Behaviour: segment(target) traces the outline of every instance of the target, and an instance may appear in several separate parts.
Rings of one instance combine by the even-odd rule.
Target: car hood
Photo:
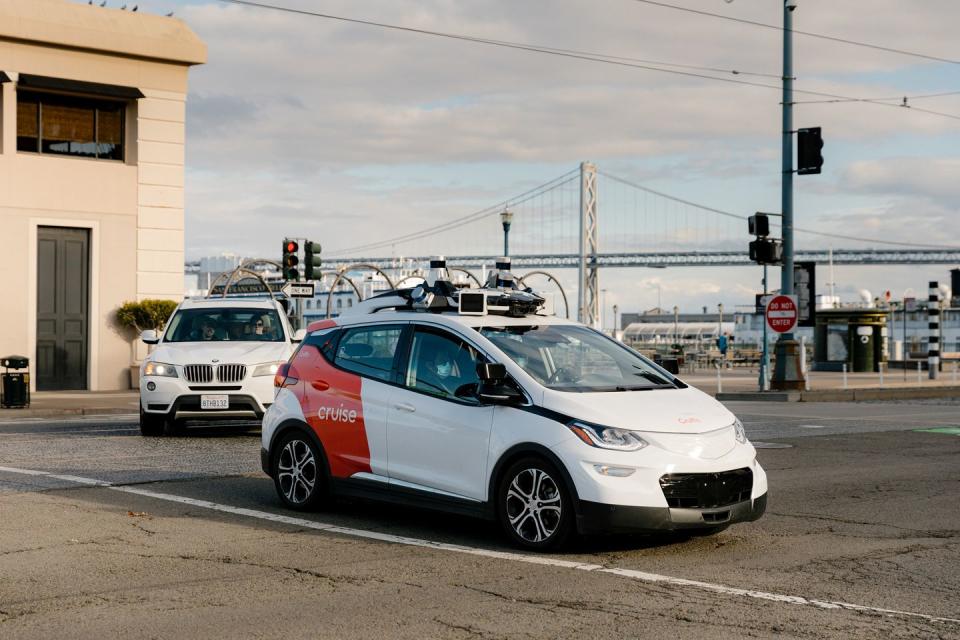
[[[576,393],[546,390],[544,396],[543,407],[585,421],[611,427],[654,433],[685,434],[701,434],[727,427],[734,422],[735,416],[719,402],[710,396],[692,387],[682,389],[673,388],[636,391],[591,393]]]
[[[224,341],[222,342],[184,342],[162,344],[150,354],[149,360],[177,365],[211,363],[215,360],[221,363],[254,364],[283,360],[287,360],[292,350],[289,342],[258,342]]]

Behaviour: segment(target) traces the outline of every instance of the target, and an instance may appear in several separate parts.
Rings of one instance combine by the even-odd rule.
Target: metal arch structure
[[[386,281],[390,289],[394,288],[393,282],[389,275],[379,266],[372,263],[361,262],[348,265],[348,266],[336,269],[341,273],[346,273],[354,271],[370,270],[375,272],[382,276]]]
[[[476,283],[478,288],[483,288],[483,284],[472,272],[465,268],[461,267],[448,267],[448,271],[452,271],[465,274]]]
[[[568,299],[564,289],[557,278],[548,272],[540,270],[536,270],[529,272],[518,278],[518,284],[524,284],[526,278],[537,275],[542,275],[555,284],[560,291],[565,307],[565,315],[569,320],[570,314],[570,308]]]
[[[425,276],[417,274],[412,274],[404,277],[395,284],[395,289],[399,289],[403,283],[414,278],[418,278],[425,281]]]
[[[578,274],[578,321],[598,329],[600,321],[600,300],[598,262],[599,249],[598,216],[599,188],[596,165],[584,161],[580,166],[580,232]]]
[[[350,284],[357,296],[359,301],[363,301],[363,296],[362,291],[353,280],[346,275],[346,270],[343,270],[335,272],[331,271],[323,273],[320,280],[329,275],[335,275],[334,281],[327,293],[326,312],[326,318],[330,319],[332,310],[332,297],[336,289],[340,282],[345,281]]]
[[[213,289],[226,277],[223,293],[219,297],[226,298],[229,292],[230,286],[240,280],[236,276],[242,275],[255,277],[265,288],[268,294],[272,296],[274,292],[267,281],[259,274],[253,270],[242,267],[238,267],[231,272],[220,274],[211,284],[205,298],[211,298]]]

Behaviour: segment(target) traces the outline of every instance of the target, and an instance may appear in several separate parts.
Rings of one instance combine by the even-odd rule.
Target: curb
[[[875,400],[955,398],[960,396],[960,386],[943,386],[926,388],[893,388],[873,387],[842,390],[751,392],[735,392],[715,394],[716,399],[720,401],[755,401],[778,402],[857,402]]]

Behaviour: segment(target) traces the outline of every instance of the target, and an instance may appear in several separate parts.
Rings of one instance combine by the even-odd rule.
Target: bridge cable
[[[699,209],[727,217],[743,220],[747,220],[748,216],[741,215],[718,209],[690,201],[658,191],[610,174],[598,169],[599,174],[611,180],[672,201],[685,204]],[[960,250],[960,246],[892,241],[826,232],[816,231],[795,226],[793,231],[824,237],[897,246],[954,250]],[[770,223],[774,226],[780,226],[779,224]]]

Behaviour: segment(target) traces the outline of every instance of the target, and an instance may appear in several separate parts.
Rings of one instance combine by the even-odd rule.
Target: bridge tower
[[[598,268],[599,245],[598,240],[598,191],[597,166],[589,162],[583,162],[580,166],[580,235],[578,273],[578,321],[596,328],[600,328],[601,313]]]

